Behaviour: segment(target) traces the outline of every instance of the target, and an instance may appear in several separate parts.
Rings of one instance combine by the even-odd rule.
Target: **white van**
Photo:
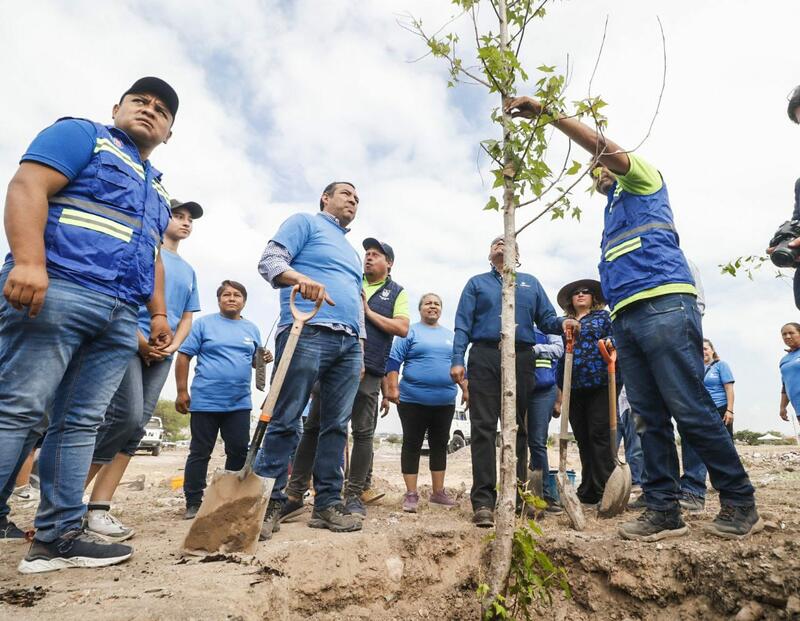
[[[450,438],[447,448],[447,453],[453,453],[467,446],[470,442],[471,436],[468,410],[463,404],[456,406],[450,429]],[[421,450],[422,454],[429,454],[429,449],[427,431]]]

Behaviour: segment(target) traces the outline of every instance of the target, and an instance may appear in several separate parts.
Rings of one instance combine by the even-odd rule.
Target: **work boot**
[[[710,524],[705,525],[706,532],[726,539],[742,539],[752,534],[759,532],[764,529],[764,522],[760,517],[754,504],[743,506],[735,506],[724,502],[717,516]]]
[[[635,510],[646,509],[647,505],[646,506],[645,494],[641,493],[635,500],[631,501],[627,504],[627,508],[631,510]]]
[[[705,507],[705,498],[683,490],[679,503],[682,509],[692,515],[703,514]]]
[[[346,512],[350,513],[354,517],[361,520],[365,519],[367,512],[365,507],[359,496],[349,496],[346,500],[344,507]]]
[[[653,542],[667,538],[683,536],[688,532],[688,528],[681,518],[680,511],[677,507],[668,511],[660,511],[649,509],[645,511],[635,520],[624,523],[619,527],[618,532],[623,538],[628,539],[649,542]]]
[[[543,498],[547,504],[547,506],[544,511],[548,515],[552,515],[554,516],[563,514],[564,511],[562,506],[555,500],[550,498]]]
[[[11,521],[4,517],[0,518],[0,543],[11,542],[21,542],[25,541],[25,532],[20,529]]]
[[[131,538],[135,533],[134,529],[125,526],[109,512],[110,508],[110,504],[104,503],[89,503],[87,512],[84,518],[84,528],[89,532],[109,541],[121,542]]]
[[[362,526],[361,520],[346,512],[344,506],[340,503],[331,506],[319,509],[315,507],[312,513],[312,517],[308,525],[313,528],[324,528],[336,532],[349,532],[361,530]]]
[[[34,539],[29,552],[19,564],[17,569],[24,574],[41,573],[68,568],[79,567],[93,568],[107,566],[121,563],[131,557],[133,553],[133,547],[116,543],[110,543],[81,529],[76,529],[63,535],[52,542],[42,542]]]
[[[451,497],[449,497],[444,490],[433,492],[429,498],[429,504],[433,506],[449,509],[453,507],[457,504]]]
[[[409,491],[405,493],[402,505],[403,512],[415,513],[417,512],[419,499],[418,493],[415,491]]]
[[[195,518],[200,508],[200,504],[190,504],[192,505],[187,505],[184,516],[184,520],[191,520]]]
[[[472,520],[475,525],[481,528],[489,528],[494,526],[494,517],[493,510],[488,507],[480,507],[475,510]]]
[[[383,498],[386,494],[377,490],[371,489],[366,489],[361,495],[361,501],[366,505],[372,504]]]
[[[271,540],[273,533],[278,532],[280,529],[279,517],[284,503],[280,500],[271,499],[268,503],[264,519],[259,537],[259,541]]]
[[[278,523],[288,522],[302,514],[305,510],[305,506],[302,500],[294,499],[290,497],[282,505],[278,518]]]

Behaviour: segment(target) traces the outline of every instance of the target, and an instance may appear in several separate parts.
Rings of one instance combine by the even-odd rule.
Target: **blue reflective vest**
[[[535,391],[552,387],[556,382],[555,367],[558,361],[543,357],[535,359]],[[547,336],[536,328],[535,333],[536,344],[548,344]]]
[[[124,132],[114,127],[94,123],[97,133],[93,156],[87,165],[74,179],[49,201],[49,211],[45,234],[45,245],[48,272],[55,277],[67,279],[95,291],[138,305],[146,303],[153,293],[155,258],[170,217],[169,197],[160,182],[161,174],[147,162],[142,163],[136,146]]]
[[[674,225],[666,186],[664,182],[657,192],[647,195],[635,195],[623,190],[616,195],[616,183],[609,193],[605,210],[599,269],[603,292],[611,310],[612,317],[629,305],[640,300],[673,293],[697,294],[692,274],[679,245],[679,237]]]

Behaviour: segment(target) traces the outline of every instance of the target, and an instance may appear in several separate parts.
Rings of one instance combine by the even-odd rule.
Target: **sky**
[[[181,101],[172,139],[151,155],[171,196],[201,203],[206,213],[180,251],[197,271],[203,313],[216,312],[215,288],[224,277],[243,281],[250,293],[245,315],[267,333],[277,313],[277,294],[256,272],[261,251],[282,221],[295,212],[315,212],[322,187],[336,178],[355,182],[362,202],[348,238],[357,249],[368,235],[389,242],[395,249],[394,279],[408,289],[413,306],[423,292],[436,291],[444,300],[443,324],[451,327],[461,289],[468,278],[487,269],[488,242],[503,230],[500,214],[481,210],[491,192],[488,162],[479,156],[479,141],[500,136],[488,117],[498,98],[470,84],[447,89],[447,67],[425,53],[424,42],[399,26],[412,14],[433,32],[456,14],[447,0],[319,0],[218,2],[187,0],[87,1],[8,0],[0,5],[0,55],[3,59],[3,112],[0,116],[0,177],[6,184],[35,134],[63,115],[111,123],[111,107],[134,80],[147,74],[162,77],[175,86]],[[800,129],[786,118],[787,93],[800,81],[795,45],[800,3],[785,0],[759,4],[737,1],[571,0],[552,2],[546,19],[530,27],[520,55],[534,82],[541,63],[571,69],[567,100],[585,98],[607,18],[605,45],[590,92],[607,101],[608,136],[628,149],[643,141],[654,114],[664,72],[659,17],[666,36],[666,89],[650,135],[637,152],[659,168],[667,183],[683,250],[700,267],[708,301],[703,329],[736,376],[735,428],[792,430],[778,418],[782,323],[798,320],[789,278],[778,278],[769,266],[752,280],[721,275],[718,266],[735,256],[761,253],[777,226],[791,216],[794,180],[799,175]],[[576,190],[573,201],[584,210],[581,222],[542,219],[519,237],[522,269],[539,277],[554,304],[558,288],[575,279],[597,276],[603,200],[588,193],[588,181]],[[474,64],[470,22],[462,17],[448,27],[459,33],[465,65]],[[555,132],[550,145],[554,160],[565,151],[566,139]],[[400,430],[394,411],[379,425],[379,432]],[[480,27],[491,28],[491,12],[483,10]],[[169,379],[162,396],[175,396],[174,379]],[[516,216],[521,223],[535,212],[522,208]],[[0,251],[7,252],[6,236],[0,236]]]

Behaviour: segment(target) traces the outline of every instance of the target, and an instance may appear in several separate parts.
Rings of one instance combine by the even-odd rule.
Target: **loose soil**
[[[398,447],[385,444],[376,455],[376,482],[388,495],[370,510],[361,532],[338,534],[306,527],[310,511],[293,523],[284,523],[271,541],[259,544],[255,555],[218,554],[202,558],[181,556],[179,549],[190,526],[183,518],[182,490],[171,490],[170,481],[183,470],[185,451],[164,451],[159,457],[136,456],[126,479],[135,483],[118,491],[114,512],[125,524],[136,528],[135,553],[129,563],[104,569],[76,569],[32,576],[17,574],[16,565],[27,548],[25,544],[3,544],[0,559],[0,619],[58,619],[62,621],[152,619],[244,620],[281,619],[339,620],[352,619],[478,619],[479,611],[474,592],[481,579],[486,532],[471,526],[469,505],[470,459],[468,447],[449,457],[447,488],[458,496],[460,505],[449,511],[427,507],[428,486],[421,487],[420,513],[407,515],[400,510],[402,491]],[[568,572],[573,598],[555,594],[553,607],[540,613],[557,620],[615,619],[619,620],[800,619],[800,452],[794,447],[739,447],[754,484],[767,530],[743,542],[719,540],[703,534],[702,527],[718,510],[718,497],[710,492],[704,516],[689,517],[690,535],[656,544],[622,541],[616,533],[618,525],[636,514],[603,520],[588,512],[586,529],[579,533],[570,528],[567,516],[543,518],[540,545]],[[12,517],[22,529],[31,526],[35,506],[13,505]],[[220,448],[211,465],[220,466],[223,460]],[[430,480],[423,465],[419,481]],[[136,484],[144,474],[144,486]]]

